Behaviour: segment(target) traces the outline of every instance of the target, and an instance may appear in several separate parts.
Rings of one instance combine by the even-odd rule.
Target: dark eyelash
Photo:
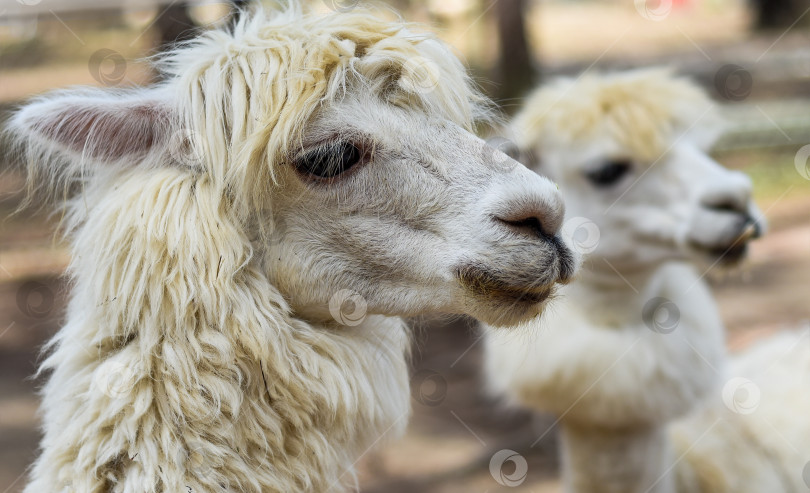
[[[604,187],[609,186],[617,182],[631,170],[631,162],[627,160],[615,160],[609,161],[596,169],[585,173],[588,180],[596,186]]]
[[[310,150],[295,159],[294,163],[297,170],[302,173],[319,178],[333,178],[356,166],[363,160],[364,154],[360,146],[348,141],[335,141],[320,146]]]

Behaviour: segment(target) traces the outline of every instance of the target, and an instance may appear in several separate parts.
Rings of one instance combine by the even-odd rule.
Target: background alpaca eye
[[[295,166],[298,171],[313,176],[321,178],[329,178],[336,177],[359,163],[363,155],[359,148],[350,142],[344,141],[337,141],[339,142],[330,143],[309,151],[295,160]]]
[[[631,168],[631,163],[627,160],[615,160],[608,161],[595,170],[586,171],[585,176],[591,183],[599,187],[604,187],[612,185],[619,181]]]

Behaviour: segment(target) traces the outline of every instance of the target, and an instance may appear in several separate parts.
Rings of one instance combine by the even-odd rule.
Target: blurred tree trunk
[[[178,43],[195,37],[198,33],[196,24],[190,16],[188,10],[188,5],[184,2],[178,2],[167,6],[155,23],[155,27],[159,33],[159,50],[164,51],[170,49]]]
[[[753,0],[753,5],[755,9],[756,21],[756,29],[762,29],[787,28],[799,19],[810,7],[810,1],[806,0]],[[810,14],[803,16],[800,22],[806,26],[810,20]]]
[[[499,45],[496,80],[499,85],[497,97],[500,100],[507,100],[522,96],[533,86],[537,75],[533,66],[528,44],[524,20],[527,8],[527,0],[493,0],[495,4],[494,8],[496,16]]]
[[[252,3],[251,0],[231,0],[230,3],[234,11],[243,10],[247,8],[250,3]]]
[[[248,9],[249,5],[252,3],[251,0],[230,0],[231,8],[231,12],[230,16],[228,20],[228,24],[232,26],[238,22],[240,15],[239,13]]]

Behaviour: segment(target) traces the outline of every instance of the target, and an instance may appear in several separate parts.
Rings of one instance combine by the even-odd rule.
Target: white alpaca
[[[560,422],[564,490],[577,493],[696,492],[803,492],[802,467],[810,458],[810,342],[788,334],[740,359],[738,364],[726,369],[723,326],[703,276],[709,265],[736,262],[744,256],[747,240],[757,235],[762,220],[750,199],[751,185],[746,175],[724,169],[704,153],[718,129],[709,100],[698,87],[663,70],[643,70],[560,81],[534,92],[513,124],[518,147],[535,153],[539,172],[556,180],[567,199],[567,219],[563,230],[589,257],[577,281],[565,287],[543,317],[514,332],[488,331],[486,371],[492,387],[529,408],[554,413]]]
[[[353,481],[352,466],[375,442],[403,431],[410,411],[406,359],[410,339],[401,317],[433,310],[469,314],[497,324],[515,323],[538,314],[556,282],[570,278],[576,265],[556,234],[564,214],[558,191],[547,181],[491,149],[471,133],[475,119],[486,114],[487,104],[472,86],[461,64],[440,41],[360,11],[317,17],[289,9],[271,16],[257,15],[241,20],[232,32],[211,32],[166,56],[159,65],[169,77],[160,87],[117,92],[89,89],[51,93],[25,106],[11,121],[35,182],[68,199],[64,215],[74,254],[70,270],[73,283],[66,323],[52,341],[42,370],[51,373],[42,398],[46,434],[26,492],[134,493],[227,491],[276,492],[342,490]]]

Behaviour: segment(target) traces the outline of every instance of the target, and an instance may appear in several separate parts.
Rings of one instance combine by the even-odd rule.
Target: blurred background
[[[810,171],[804,146],[810,143],[810,0],[396,0],[386,4],[408,20],[427,23],[455,48],[487,93],[508,113],[518,108],[527,90],[554,76],[578,74],[584,70],[605,70],[667,64],[701,82],[718,102],[731,125],[714,150],[714,156],[724,165],[746,171],[754,179],[756,199],[770,221],[771,232],[753,245],[751,258],[740,270],[710,276],[729,331],[729,345],[733,351],[777,329],[809,324],[810,310]],[[553,419],[507,408],[483,392],[479,372],[481,344],[475,322],[467,319],[417,319],[413,376],[413,417],[408,435],[361,458],[359,483],[363,492],[559,492]],[[19,102],[50,89],[74,85],[126,87],[151,83],[158,77],[142,59],[200,31],[232,22],[234,7],[250,2],[166,2],[131,0],[1,0],[0,5],[0,126]],[[5,156],[0,159],[0,493],[22,491],[24,470],[34,459],[39,438],[36,389],[42,382],[33,378],[40,347],[58,329],[69,287],[62,275],[69,257],[64,245],[53,234],[57,222],[44,211],[16,211],[25,194],[23,179]],[[493,452],[505,448],[517,451],[529,461],[526,479],[517,487],[500,486],[488,469]],[[356,7],[357,0],[305,0],[316,11],[341,10]]]

